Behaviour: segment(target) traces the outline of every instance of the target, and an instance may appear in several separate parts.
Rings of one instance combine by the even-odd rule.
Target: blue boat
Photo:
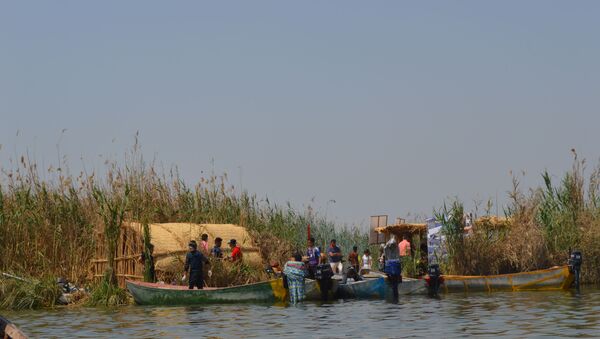
[[[352,280],[348,280],[344,284],[341,280],[338,284],[338,297],[345,299],[381,299],[385,297],[387,281],[385,275],[377,273],[373,273],[363,277],[363,280],[356,281]]]

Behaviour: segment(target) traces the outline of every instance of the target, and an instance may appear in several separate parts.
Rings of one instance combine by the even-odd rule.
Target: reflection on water
[[[499,336],[522,337],[540,336],[585,337],[595,337],[600,335],[600,289],[583,289],[581,296],[570,292],[533,292],[454,295],[445,295],[440,300],[419,296],[404,297],[399,304],[392,304],[381,301],[337,301],[329,304],[309,303],[288,307],[273,305],[220,305],[177,307],[152,307],[134,306],[112,309],[64,308],[55,310],[12,312],[5,315],[33,337],[78,337],[83,338],[112,337],[222,337],[227,338],[250,337],[339,337],[352,336],[393,337],[410,336],[463,337],[471,335],[495,337]]]

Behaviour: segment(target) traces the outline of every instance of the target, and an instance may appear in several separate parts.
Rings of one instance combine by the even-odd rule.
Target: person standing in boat
[[[285,264],[283,272],[287,279],[290,301],[293,305],[303,300],[305,296],[305,278],[307,274],[306,266],[302,261],[302,255],[299,253],[297,253]]]
[[[218,259],[222,259],[223,257],[223,253],[221,248],[222,244],[222,238],[218,237],[216,239],[215,237],[215,242],[214,246],[211,251],[210,255],[213,257]]]
[[[353,250],[352,251],[348,256],[348,260],[350,264],[354,269],[357,274],[359,273],[359,267],[360,269],[359,261],[358,248],[357,246],[353,246]]]
[[[208,260],[201,252],[197,250],[197,243],[192,241],[188,244],[189,250],[186,256],[184,268],[185,273],[183,279],[181,280],[185,280],[186,274],[189,274],[189,289],[194,289],[195,286],[199,289],[203,289],[204,285],[203,272],[203,264],[211,265]],[[212,272],[209,271],[209,277]]]
[[[369,249],[365,249],[362,258],[362,263],[361,274],[367,274],[371,271],[372,267],[372,258],[370,254],[370,250]]]
[[[343,270],[342,258],[342,254],[341,249],[336,245],[336,241],[337,240],[333,239],[330,241],[330,245],[328,250],[329,262],[334,273],[335,274],[342,274]]]
[[[242,259],[242,253],[241,249],[237,244],[237,243],[236,239],[231,239],[228,243],[232,251],[230,256],[228,259],[233,262],[240,262]]]
[[[318,266],[321,254],[319,248],[315,246],[315,240],[312,236],[308,241],[307,257],[308,267],[308,274],[309,278],[314,279],[316,267]]]

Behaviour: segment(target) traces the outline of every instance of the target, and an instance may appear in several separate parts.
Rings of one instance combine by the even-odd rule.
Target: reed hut
[[[226,256],[230,250],[226,243],[231,239],[236,239],[243,252],[245,262],[258,266],[262,265],[260,252],[246,228],[231,224],[204,224],[182,223],[158,223],[149,225],[151,242],[154,247],[154,257],[157,280],[169,281],[180,275],[183,271],[184,259],[188,249],[189,240],[196,240],[199,244],[201,235],[205,233],[209,235],[209,247],[213,246],[215,237],[221,237],[223,241],[223,250]],[[142,254],[144,250],[143,229],[141,223],[123,223],[115,257],[115,269],[118,281],[120,286],[125,286],[125,280],[142,280],[144,267],[142,260]],[[106,248],[103,233],[97,233],[96,238],[95,258],[91,260],[90,275],[96,280],[100,279],[103,275],[107,266]]]
[[[385,243],[389,240],[392,234],[396,237],[397,241],[401,241],[403,236],[406,236],[408,240],[412,242],[415,236],[418,236],[422,244],[425,243],[426,245],[427,237],[427,224],[423,223],[411,223],[401,222],[395,224],[376,228],[375,231],[379,233],[384,235]]]

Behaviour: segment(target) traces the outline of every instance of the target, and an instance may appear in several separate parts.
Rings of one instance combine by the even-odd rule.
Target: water
[[[418,296],[403,297],[398,305],[376,300],[370,301],[347,300],[324,304],[310,302],[290,307],[271,305],[220,305],[185,307],[162,307],[130,306],[113,309],[91,308],[70,308],[3,313],[31,337],[68,337],[72,338],[125,337],[151,338],[156,337],[180,338],[203,337],[239,338],[244,337],[316,337],[327,338],[353,336],[358,337],[463,337],[467,336],[512,337],[600,337],[600,289],[586,288],[579,296],[572,292],[529,292],[481,294],[459,294],[445,295],[439,300]]]

